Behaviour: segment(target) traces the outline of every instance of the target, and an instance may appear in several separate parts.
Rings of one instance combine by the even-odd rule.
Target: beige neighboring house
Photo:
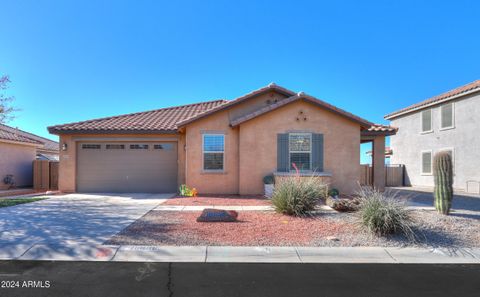
[[[4,183],[4,178],[8,175],[13,175],[16,183],[16,187],[29,187],[33,185],[33,161],[36,159],[41,159],[58,160],[59,148],[57,142],[6,125],[0,124],[0,190],[6,189],[10,186]]]
[[[360,143],[373,141],[374,178],[376,187],[383,188],[385,181],[384,164],[385,136],[395,134],[396,129],[388,126],[377,125],[307,94],[294,92],[274,83],[232,100],[217,100],[54,126],[48,128],[49,132],[60,136],[61,149],[60,154],[59,189],[65,192],[176,192],[181,183],[197,189],[200,193],[221,194],[262,194],[264,190],[262,179],[265,175],[288,176],[294,173],[293,162],[300,170],[302,175],[314,175],[327,179],[331,186],[337,188],[343,193],[352,193],[356,191],[360,173]]]

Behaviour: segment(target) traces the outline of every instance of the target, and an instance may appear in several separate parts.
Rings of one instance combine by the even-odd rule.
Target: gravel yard
[[[196,219],[201,212],[157,211],[153,210],[109,240],[106,244],[151,245],[256,245],[283,246],[291,245],[300,246],[411,246],[456,247],[480,247],[480,213],[472,211],[456,210],[449,216],[438,215],[435,211],[427,210],[412,210],[412,216],[415,220],[418,237],[417,242],[409,242],[403,236],[395,235],[383,238],[372,236],[359,230],[355,222],[355,214],[326,211],[317,212],[313,217],[305,218],[297,218],[283,215],[272,212],[252,211],[244,211],[239,214],[239,221],[235,223],[197,223]]]
[[[201,205],[199,206],[211,205],[226,206],[224,205],[233,206],[256,206],[271,205],[269,200],[262,196],[247,196],[231,195],[227,195],[215,196],[211,195],[209,196],[187,197],[183,197],[179,196],[169,199],[161,205],[177,205],[190,206]]]

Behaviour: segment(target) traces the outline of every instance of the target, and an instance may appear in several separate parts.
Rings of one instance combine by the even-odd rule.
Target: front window
[[[422,119],[422,132],[431,132],[432,130],[432,110],[430,109],[428,110],[426,110],[421,113]]]
[[[422,153],[422,174],[427,175],[433,174],[432,173],[432,151],[425,151],[423,152]]]
[[[203,169],[209,171],[224,171],[224,146],[225,136],[221,134],[203,134]]]
[[[454,126],[454,110],[453,103],[447,103],[449,104],[442,105],[440,109],[441,113],[441,129],[446,129],[455,127]]]
[[[293,133],[289,135],[289,150],[290,166],[290,170],[295,170],[295,165],[298,170],[305,171],[311,170],[311,133]]]

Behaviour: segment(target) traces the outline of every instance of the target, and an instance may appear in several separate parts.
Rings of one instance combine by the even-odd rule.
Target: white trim
[[[480,91],[480,88],[475,88],[475,89],[449,97],[445,98],[441,100],[430,103],[406,110],[402,112],[395,113],[395,112],[389,116],[387,116],[383,117],[387,120],[390,120],[401,116],[405,114],[407,114],[426,108],[441,104],[455,99],[458,98],[469,95],[473,93],[478,92]]]
[[[420,122],[421,120],[420,128],[420,132],[421,134],[425,134],[432,133],[433,131],[433,109],[431,108],[429,109],[427,109],[420,112]],[[430,130],[423,131],[423,113],[429,111],[430,111]]]
[[[445,104],[444,104],[439,107],[440,115],[440,121],[439,130],[441,131],[445,130],[454,129],[455,127],[455,106],[454,102],[449,102]],[[452,106],[452,125],[447,127],[442,127],[442,108],[450,103]]]
[[[215,132],[211,133],[208,133],[202,134],[202,165],[201,172],[204,173],[221,173],[225,172],[226,167],[225,160],[225,151],[226,137],[225,133],[219,132]],[[204,161],[205,153],[222,153],[223,158],[222,163],[223,168],[221,169],[205,169],[204,165]],[[219,136],[219,135],[223,136],[223,151],[211,151],[205,152],[204,149],[204,140],[205,136]]]
[[[423,176],[431,176],[433,173],[433,150],[422,150],[421,153],[420,163],[421,163],[420,169],[422,177]],[[428,173],[423,172],[423,154],[425,153],[430,153],[430,172]]]
[[[310,169],[306,170],[299,170],[302,172],[308,172],[312,171],[312,133],[308,132],[297,132],[293,133],[288,133],[288,153],[289,165],[288,167],[290,172],[295,171],[290,169],[291,167],[291,153],[309,153],[310,157],[309,158],[309,165]],[[309,151],[291,151],[290,148],[290,137],[293,135],[308,135],[310,139],[310,147]]]

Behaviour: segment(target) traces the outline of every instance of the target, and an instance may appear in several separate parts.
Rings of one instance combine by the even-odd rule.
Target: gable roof
[[[312,96],[306,94],[301,92],[296,95],[292,96],[288,98],[262,108],[251,113],[243,116],[234,120],[230,123],[232,127],[240,125],[240,124],[264,114],[279,108],[293,102],[300,100],[304,100],[326,109],[337,114],[355,122],[361,125],[363,128],[368,128],[375,124],[355,115]]]
[[[283,87],[279,86],[274,83],[270,83],[270,84],[266,86],[253,91],[245,95],[239,97],[227,102],[227,103],[212,109],[183,120],[178,123],[178,127],[181,127],[219,111],[224,110],[247,100],[258,95],[272,91],[276,91],[277,92],[285,95],[289,97],[295,95],[296,93],[290,90]]]
[[[480,91],[480,79],[470,83],[441,94],[430,98],[421,102],[411,105],[407,107],[391,113],[384,116],[385,119],[389,120],[397,117],[401,115],[415,111],[424,108],[434,105],[450,101],[459,97],[467,95],[474,92]]]
[[[226,103],[226,100],[210,101],[159,109],[116,116],[102,118],[84,121],[65,124],[48,127],[48,131],[53,134],[84,133],[177,133],[177,124],[179,121],[193,117],[198,114],[222,105]]]
[[[0,139],[9,141],[20,142],[30,144],[35,144],[40,145],[42,150],[47,151],[54,152],[58,152],[59,148],[59,143],[43,137],[21,130],[17,128],[11,127],[0,123]]]
[[[52,126],[48,127],[48,131],[53,134],[132,134],[145,133],[143,134],[172,133],[177,133],[179,128],[194,121],[208,116],[219,111],[232,107],[253,97],[267,92],[274,91],[287,96],[287,98],[248,114],[231,122],[231,126],[236,126],[242,122],[297,100],[305,100],[351,120],[359,124],[366,131],[370,131],[379,134],[390,135],[396,133],[396,128],[374,124],[362,118],[314,97],[301,92],[297,93],[272,83],[266,86],[230,101],[224,100],[216,100],[180,106],[171,107],[148,111],[95,119],[84,121]]]

